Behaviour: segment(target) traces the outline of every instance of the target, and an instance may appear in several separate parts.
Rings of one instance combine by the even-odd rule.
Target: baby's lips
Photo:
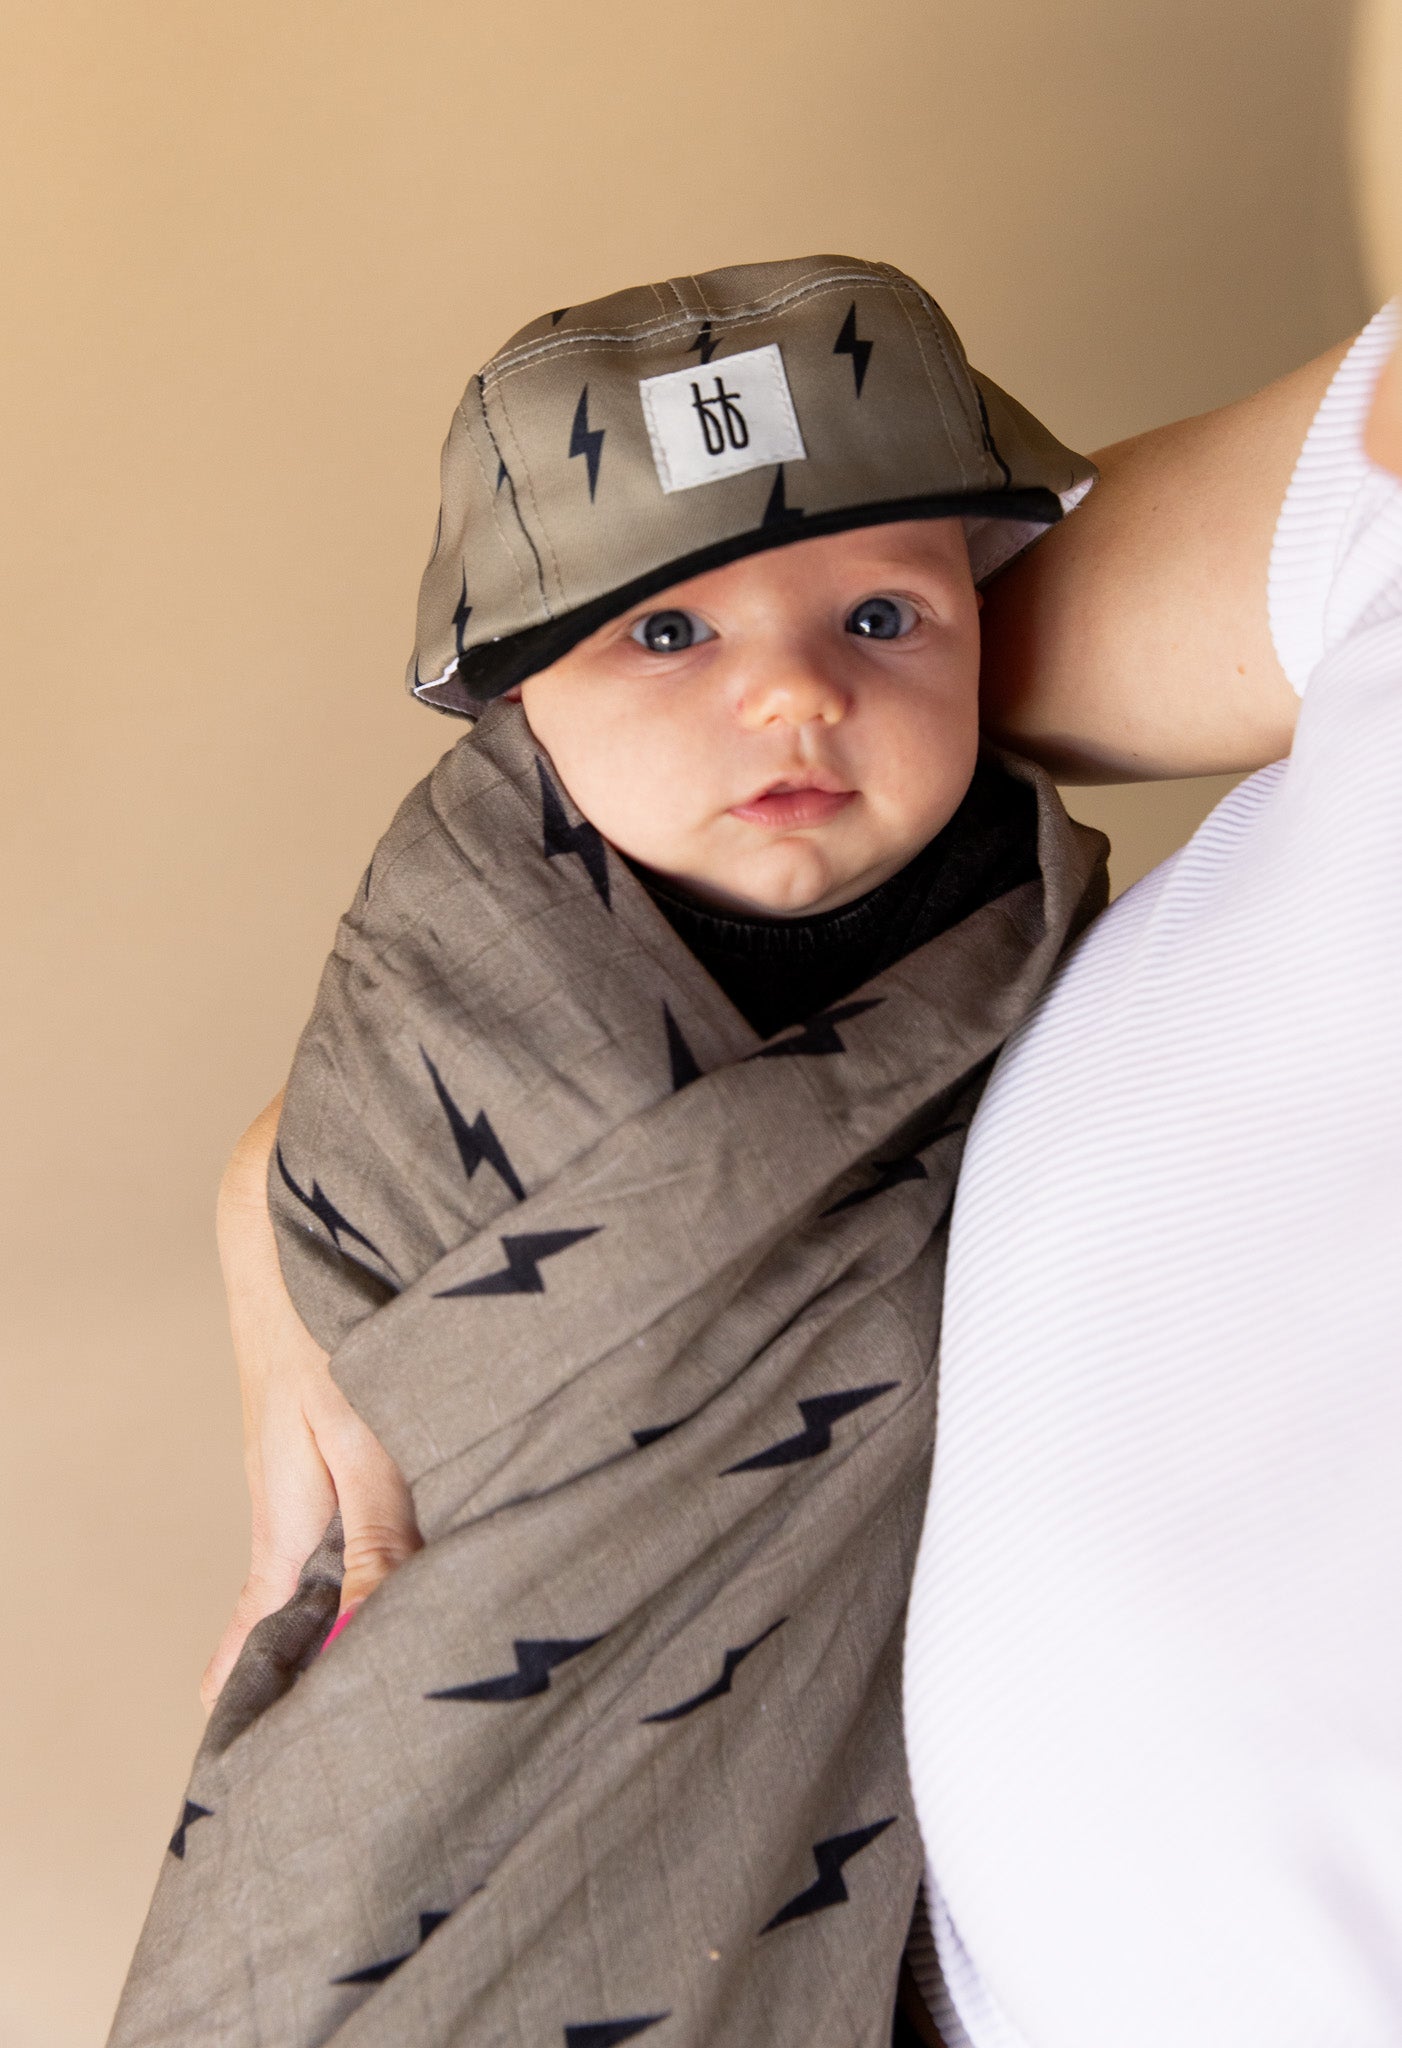
[[[358,1611],[359,1603],[355,1603],[345,1609],[338,1617],[322,1645],[320,1654],[324,1654],[343,1631]]]
[[[732,808],[731,814],[743,821],[792,829],[823,824],[844,808],[856,793],[850,790],[832,791],[814,786],[795,789],[772,790]]]

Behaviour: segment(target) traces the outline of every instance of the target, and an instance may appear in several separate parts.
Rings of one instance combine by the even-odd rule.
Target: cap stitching
[[[688,312],[685,317],[669,316],[610,328],[576,330],[564,335],[544,337],[511,353],[503,352],[485,365],[481,375],[497,383],[545,356],[578,352],[582,344],[599,345],[622,342],[633,346],[685,328],[694,316]],[[739,326],[768,318],[803,299],[856,286],[880,284],[902,298],[914,292],[924,301],[924,297],[908,279],[897,282],[864,271],[827,275],[817,280],[809,280],[740,309],[711,310],[711,317]]]
[[[564,582],[548,528],[535,493],[529,465],[521,448],[505,400],[504,392],[497,391],[503,425],[510,438],[514,453],[519,459],[523,484],[530,497],[531,509],[541,529],[541,538],[548,553],[561,602],[568,608]],[[541,582],[541,599],[548,618],[554,616],[542,573]],[[535,544],[522,516],[522,527],[535,550]],[[513,496],[514,492],[514,475],[508,464],[508,474],[513,477]],[[538,566],[541,558],[536,550]],[[520,509],[518,499],[517,506],[519,517]]]
[[[542,604],[549,610],[545,589],[543,569],[537,548],[521,514],[513,477],[504,460],[485,407],[485,396],[480,375],[475,380],[483,426],[501,469],[505,470],[517,526],[530,549],[534,560]],[[469,426],[469,438],[493,521],[511,562],[522,604],[529,604],[528,590],[522,575],[520,565],[506,528],[497,510],[499,486],[490,479],[482,462]]]
[[[960,449],[941,391],[939,381],[935,379],[927,354],[924,336],[911,316],[908,306],[902,305],[902,311],[906,317],[930,387],[931,394],[943,423],[951,452],[967,485],[978,481],[971,473]],[[929,301],[924,300],[925,307],[948,379],[957,387],[958,376],[945,345],[938,314]],[[963,374],[967,377],[969,373],[965,367]],[[966,428],[972,424],[966,419]]]
[[[687,327],[692,316],[689,311],[683,319],[670,314],[655,321],[640,321],[609,328],[579,329],[563,335],[543,337],[511,353],[503,352],[485,364],[482,374],[496,377],[513,372],[546,355],[574,352],[578,345],[625,341],[632,345]],[[808,296],[859,285],[885,284],[899,294],[913,289],[909,281],[896,284],[866,272],[829,275],[820,280],[811,280],[740,308],[709,309],[712,317],[743,325],[769,317]]]
[[[957,374],[953,367],[946,331],[954,331],[940,309],[931,300],[934,327],[943,358],[950,368],[953,384],[963,393],[967,424],[970,431],[990,454],[996,454],[985,438],[982,396],[968,359],[956,337]],[[970,396],[973,402],[973,410],[968,409]],[[1011,485],[1011,475],[1003,479]]]
[[[968,483],[968,471],[963,461],[938,382],[934,377],[926,352],[923,338],[907,307],[903,305],[901,309],[907,320],[932,397],[939,414],[951,454],[957,463],[963,480]]]
[[[523,609],[529,604],[527,587],[517,558],[497,509],[500,484],[492,485],[468,425],[468,438],[494,524],[513,568]],[[485,397],[480,376],[475,380],[483,426],[501,467],[505,471],[518,528],[526,540],[535,561],[542,605],[549,616],[549,606],[544,587],[544,579],[538,551],[521,515],[513,478],[503,458],[485,408]]]

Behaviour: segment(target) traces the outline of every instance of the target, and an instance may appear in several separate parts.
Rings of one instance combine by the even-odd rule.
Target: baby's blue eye
[[[664,654],[683,651],[715,636],[712,630],[699,616],[682,609],[665,609],[645,616],[632,628],[630,638],[650,651]]]
[[[893,640],[907,635],[918,621],[916,610],[907,600],[885,596],[873,596],[862,601],[847,617],[845,630],[859,637],[881,640]]]

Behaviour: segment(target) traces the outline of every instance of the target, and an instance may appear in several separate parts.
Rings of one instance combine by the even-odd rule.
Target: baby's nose
[[[779,665],[764,663],[743,682],[736,707],[741,724],[752,731],[772,724],[804,725],[816,719],[829,726],[837,723],[845,716],[850,704],[845,690],[816,662],[795,656]]]

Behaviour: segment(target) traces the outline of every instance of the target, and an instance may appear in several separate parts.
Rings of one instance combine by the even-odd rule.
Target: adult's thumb
[[[389,1455],[377,1446],[378,1458],[357,1463],[353,1473],[335,1475],[344,1533],[344,1570],[340,1606],[341,1615],[358,1606],[423,1544],[408,1488]]]

